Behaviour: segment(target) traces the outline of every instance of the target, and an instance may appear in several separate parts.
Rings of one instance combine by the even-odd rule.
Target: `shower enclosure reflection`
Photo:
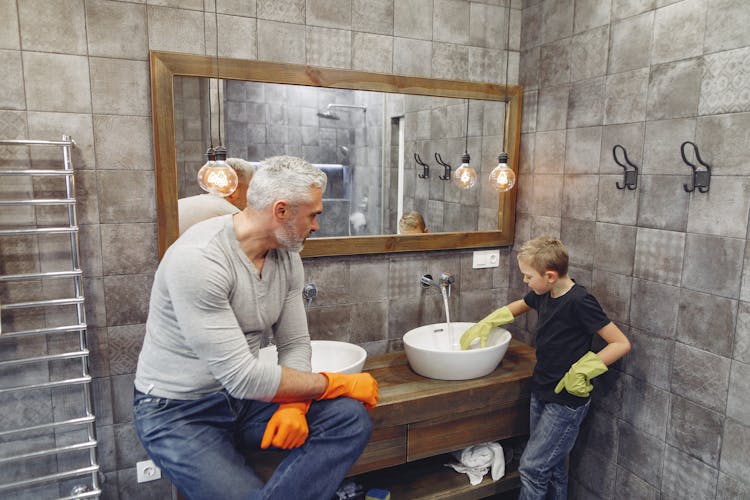
[[[205,161],[203,154],[211,141],[208,127],[221,125],[229,155],[257,162],[271,156],[285,154],[301,157],[325,170],[329,180],[324,197],[324,212],[320,219],[320,230],[312,237],[398,234],[398,221],[404,212],[417,211],[423,215],[430,232],[496,230],[498,226],[497,194],[485,183],[470,191],[459,190],[453,183],[442,181],[436,173],[426,178],[419,178],[424,169],[413,161],[414,152],[434,165],[435,152],[457,166],[466,142],[467,104],[469,108],[468,145],[473,164],[484,180],[495,165],[495,158],[502,142],[504,102],[452,98],[233,80],[222,80],[219,90],[223,106],[208,106],[209,78],[177,76],[174,84],[175,120],[179,198],[201,193],[195,175]],[[217,86],[214,79],[210,87],[215,94]],[[209,119],[209,108],[214,115]]]

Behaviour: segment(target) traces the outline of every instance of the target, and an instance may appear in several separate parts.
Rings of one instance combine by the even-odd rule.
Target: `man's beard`
[[[281,248],[289,252],[300,252],[302,249],[307,236],[302,237],[300,238],[295,232],[293,220],[289,219],[276,233],[276,237],[281,246]]]

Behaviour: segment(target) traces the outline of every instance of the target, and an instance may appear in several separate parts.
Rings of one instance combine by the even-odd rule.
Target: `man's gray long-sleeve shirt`
[[[192,227],[171,246],[165,254],[156,272],[152,289],[144,342],[139,358],[134,384],[139,391],[161,397],[177,399],[194,399],[225,389],[235,398],[270,401],[277,391],[281,377],[281,368],[276,365],[261,364],[256,357],[263,336],[273,334],[279,355],[279,365],[310,372],[310,341],[301,293],[304,277],[300,255],[276,249],[268,251],[261,274],[242,251],[235,236],[231,214],[207,220]]]

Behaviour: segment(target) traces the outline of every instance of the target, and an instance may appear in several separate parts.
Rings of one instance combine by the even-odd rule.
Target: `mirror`
[[[277,154],[294,154],[321,166],[329,175],[320,232],[306,242],[302,257],[511,245],[513,236],[515,190],[500,195],[489,188],[486,179],[501,148],[510,154],[509,166],[517,171],[520,136],[521,87],[376,74],[287,64],[221,58],[219,62],[224,142],[232,155],[255,161]],[[217,89],[215,78],[209,90],[210,77],[216,77],[216,58],[152,51],[151,59],[160,254],[177,238],[177,198],[196,194],[195,173],[202,164],[208,136],[207,94]],[[459,190],[452,182],[438,179],[446,173],[436,160],[435,153],[455,170],[467,145],[480,180],[474,190]],[[396,235],[400,214],[416,209],[425,216],[429,233],[414,235]],[[424,169],[415,162],[414,152],[430,167],[429,178],[419,178]],[[213,122],[218,122],[215,101],[213,105]],[[505,139],[504,149],[500,147],[501,136]]]

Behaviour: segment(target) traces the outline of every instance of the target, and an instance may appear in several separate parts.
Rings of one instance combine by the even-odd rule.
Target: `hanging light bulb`
[[[211,194],[226,197],[235,191],[238,185],[238,176],[234,169],[225,162],[227,153],[225,148],[220,146],[216,148],[209,148],[206,154],[208,160],[199,171],[197,177],[198,182],[201,188]]]
[[[514,172],[507,164],[508,156],[506,152],[501,152],[498,156],[498,164],[491,172],[489,176],[489,180],[494,189],[500,192],[506,192],[512,189],[515,184],[516,176]]]
[[[455,170],[452,177],[455,185],[460,189],[465,189],[463,190],[471,189],[476,186],[478,175],[475,169],[469,165],[470,159],[470,155],[466,152],[462,157],[461,161],[462,161],[461,165]]]
[[[469,165],[470,161],[470,156],[468,153],[468,141],[469,107],[469,101],[467,98],[466,103],[466,116],[465,147],[465,151],[461,158],[461,164],[453,173],[452,178],[455,185],[460,189],[466,190],[471,189],[476,185],[477,181],[478,175],[475,169]]]

